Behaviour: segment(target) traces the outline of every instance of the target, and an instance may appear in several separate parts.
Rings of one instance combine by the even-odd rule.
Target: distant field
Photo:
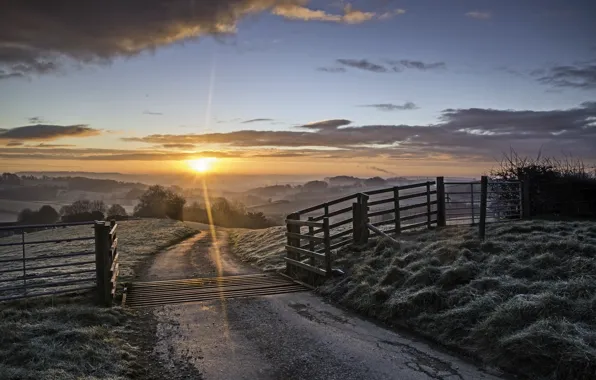
[[[148,378],[139,362],[139,357],[144,354],[139,347],[130,344],[126,339],[127,334],[142,334],[133,313],[116,307],[111,309],[94,306],[87,298],[59,297],[0,305],[0,380],[75,379],[79,380]],[[133,277],[135,267],[161,249],[194,234],[196,230],[181,222],[148,219],[122,222],[119,227],[119,250],[121,258],[121,281]],[[35,240],[88,236],[94,232],[89,225],[30,233],[26,238]],[[30,255],[63,254],[68,250],[89,249],[89,242],[31,246]],[[14,247],[0,247],[0,258],[18,257]],[[0,242],[9,242],[19,240],[20,236],[0,238]],[[149,378],[155,379],[160,378],[156,373]],[[43,280],[28,279],[35,283]],[[1,268],[7,268],[4,263]]]
[[[397,250],[382,239],[372,239],[367,247],[360,249],[345,247],[334,254],[334,267],[347,271],[345,276],[330,280],[318,290],[323,294],[348,307],[391,324],[404,325],[443,344],[466,351],[490,364],[532,379],[593,379],[596,366],[596,222],[517,221],[505,224],[490,224],[487,229],[487,239],[483,242],[478,240],[476,227],[451,227],[437,231],[419,231],[401,235],[401,249]],[[231,233],[231,247],[237,255],[266,269],[282,269],[285,239],[282,226],[258,231],[237,230]]]

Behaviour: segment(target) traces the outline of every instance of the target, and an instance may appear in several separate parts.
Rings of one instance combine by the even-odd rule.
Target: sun
[[[212,169],[213,164],[216,160],[216,158],[210,157],[204,157],[198,159],[188,160],[187,163],[188,165],[193,171],[201,173],[205,173],[211,171]]]

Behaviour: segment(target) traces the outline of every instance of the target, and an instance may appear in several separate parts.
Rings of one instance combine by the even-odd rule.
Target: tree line
[[[248,212],[243,204],[238,202],[231,202],[224,197],[216,198],[209,204],[201,205],[195,202],[187,206],[185,197],[171,190],[158,185],[150,187],[140,195],[132,216],[144,218],[164,218],[183,221],[183,220],[214,224],[225,227],[250,228],[266,228],[275,224],[260,212]],[[120,220],[128,218],[126,210],[120,204],[114,204],[109,207],[102,200],[78,200],[69,205],[65,205],[58,210],[46,204],[38,210],[24,209],[19,213],[17,223],[22,224],[50,224],[58,222],[79,222],[112,219]]]

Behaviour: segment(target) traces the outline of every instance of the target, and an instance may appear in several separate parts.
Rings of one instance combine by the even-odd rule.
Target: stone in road
[[[312,380],[392,379],[409,380],[440,379],[444,380],[467,379],[499,379],[494,375],[487,373],[472,364],[432,348],[428,344],[416,341],[345,312],[326,303],[310,292],[253,297],[156,307],[153,311],[158,321],[156,354],[166,363],[185,361],[196,367],[206,380],[262,379],[267,380],[305,379]],[[255,273],[259,271],[240,264],[227,251],[227,233],[220,229],[214,241],[209,232],[203,232],[191,239],[163,252],[157,257],[146,278],[150,280]]]

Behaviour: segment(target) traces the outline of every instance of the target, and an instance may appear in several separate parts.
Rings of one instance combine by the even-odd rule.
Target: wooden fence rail
[[[286,273],[297,278],[317,276],[328,277],[331,273],[332,263],[331,252],[348,244],[365,244],[368,240],[371,231],[378,235],[390,238],[389,234],[398,235],[405,231],[421,228],[445,227],[451,219],[453,211],[459,212],[458,203],[465,203],[463,210],[472,210],[472,224],[479,224],[479,237],[484,238],[487,219],[487,210],[496,206],[489,206],[489,198],[507,199],[511,193],[513,201],[502,207],[497,211],[520,217],[526,212],[527,205],[521,203],[525,190],[520,182],[500,182],[489,184],[487,177],[482,177],[482,181],[459,183],[445,182],[444,177],[437,177],[435,181],[429,181],[368,191],[350,195],[328,202],[297,211],[287,217]],[[460,192],[463,197],[471,196],[471,200],[461,201]],[[480,205],[480,215],[476,216],[476,205]],[[475,202],[475,194],[480,196],[479,202]],[[451,187],[446,192],[446,185]],[[513,214],[509,213],[512,206]],[[470,191],[464,191],[469,186]]]

